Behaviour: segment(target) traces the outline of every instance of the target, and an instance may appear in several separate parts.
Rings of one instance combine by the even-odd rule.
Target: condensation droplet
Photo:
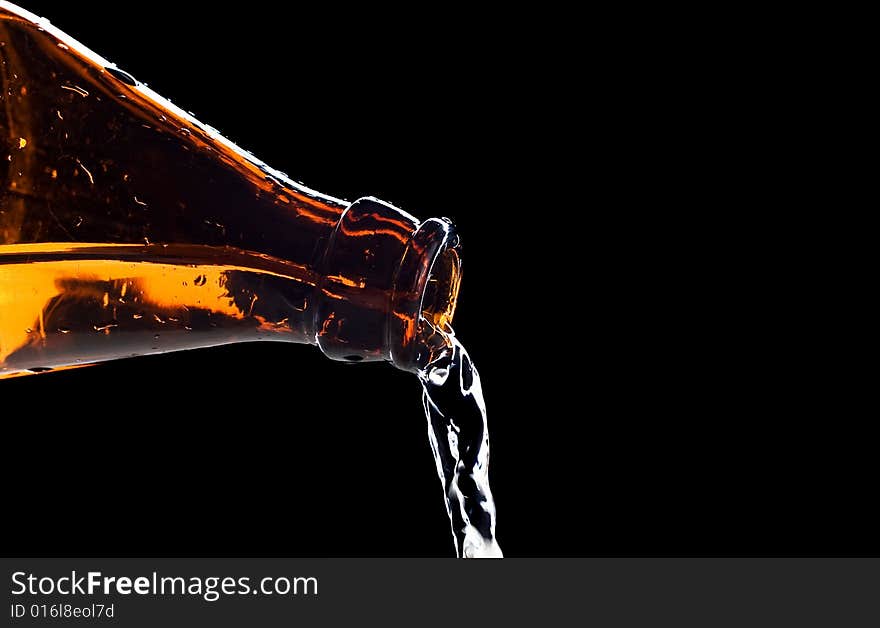
[[[136,86],[137,82],[135,78],[127,73],[117,68],[109,67],[105,67],[105,70],[113,76],[124,83],[131,86]]]

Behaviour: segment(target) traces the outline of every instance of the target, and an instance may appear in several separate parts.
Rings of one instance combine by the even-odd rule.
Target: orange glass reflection
[[[168,350],[168,339],[178,335],[200,334],[199,340],[186,339],[187,346],[202,346],[221,343],[231,335],[292,334],[290,319],[307,310],[307,299],[288,299],[300,288],[309,292],[314,285],[307,273],[288,264],[239,252],[205,247],[186,247],[77,244],[0,245],[0,377],[64,366],[64,362],[89,362],[108,358],[107,351],[123,356]],[[248,265],[205,263],[206,258],[233,261],[246,256]],[[113,335],[126,337],[126,342],[115,343],[102,338]],[[278,304],[292,304],[291,312],[279,311]],[[67,354],[59,362],[58,354]],[[52,259],[57,254],[66,259]]]

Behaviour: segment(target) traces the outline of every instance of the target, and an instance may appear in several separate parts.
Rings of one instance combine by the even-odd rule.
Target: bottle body
[[[6,3],[0,3],[0,336],[0,377],[135,355],[262,339],[318,344],[331,358],[357,360],[390,360],[403,368],[412,368],[415,335],[422,316],[446,323],[453,313],[460,272],[457,238],[448,222],[434,219],[423,222],[374,198],[349,203],[307,189],[256,159],[47,23]]]

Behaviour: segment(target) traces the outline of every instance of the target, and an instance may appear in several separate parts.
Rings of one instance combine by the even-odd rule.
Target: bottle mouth
[[[417,372],[424,366],[425,356],[431,353],[426,340],[432,330],[448,332],[455,311],[461,276],[461,260],[458,235],[449,219],[432,218],[420,223],[416,218],[386,203],[367,197],[355,201],[343,213],[333,230],[318,269],[321,280],[316,287],[314,315],[312,322],[316,343],[328,358],[352,362],[389,360],[399,369]]]
[[[461,276],[461,263],[458,249],[454,247],[445,247],[437,255],[429,273],[421,305],[421,317],[437,328],[447,331],[455,312]]]
[[[392,361],[397,367],[406,370],[419,370],[421,349],[419,339],[426,325],[448,332],[456,309],[461,277],[461,259],[459,238],[452,223],[446,219],[431,218],[422,223],[409,240],[396,277],[388,328],[390,350]]]

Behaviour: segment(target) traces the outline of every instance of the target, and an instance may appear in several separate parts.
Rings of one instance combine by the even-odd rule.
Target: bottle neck
[[[421,223],[406,212],[373,198],[363,198],[354,202],[343,212],[332,233],[319,269],[321,280],[315,289],[314,336],[323,353],[332,359],[354,362],[387,360],[403,370],[417,371],[419,354],[418,340],[420,327],[425,320],[440,328],[447,327],[454,313],[459,285],[461,265],[458,238],[449,220],[432,218]]]

